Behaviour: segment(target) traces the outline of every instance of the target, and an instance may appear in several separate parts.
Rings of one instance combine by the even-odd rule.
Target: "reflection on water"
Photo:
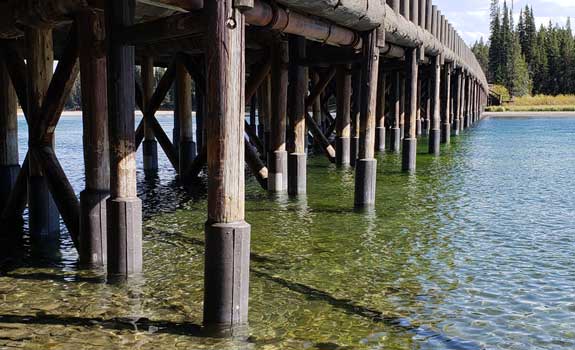
[[[226,340],[207,337],[201,329],[203,274],[203,226],[206,212],[205,185],[200,183],[191,195],[180,189],[166,159],[161,156],[158,176],[147,179],[139,172],[139,192],[145,204],[144,251],[145,271],[142,278],[124,284],[110,283],[101,272],[78,270],[76,256],[67,236],[63,235],[58,256],[39,259],[29,251],[26,237],[20,249],[3,249],[0,276],[0,348],[59,349],[121,348],[133,349],[445,349],[575,349],[575,219],[575,196],[570,189],[575,186],[575,119],[547,119],[515,120],[487,120],[454,141],[446,155],[437,159],[424,154],[426,148],[422,140],[417,176],[400,174],[400,159],[392,154],[380,157],[376,208],[369,212],[353,212],[353,170],[339,170],[320,157],[310,157],[307,198],[270,197],[251,178],[247,190],[247,221],[252,224],[252,262],[249,336]],[[57,152],[76,190],[82,190],[81,131],[79,118],[64,118],[58,130]],[[166,130],[172,130],[169,117],[159,118]]]

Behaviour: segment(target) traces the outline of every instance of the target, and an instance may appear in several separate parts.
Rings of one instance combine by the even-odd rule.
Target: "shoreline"
[[[61,115],[63,117],[80,117],[82,113],[82,111],[63,111]],[[174,112],[175,111],[164,110],[160,110],[155,113],[157,118],[158,115],[173,114]],[[23,111],[20,109],[17,110],[17,115],[20,116],[18,117],[23,116]],[[142,112],[136,109],[135,114],[138,116],[142,116]]]
[[[527,111],[525,112],[484,112],[484,116],[488,118],[575,118],[575,111],[571,112],[544,112],[546,111],[538,112],[531,112]]]

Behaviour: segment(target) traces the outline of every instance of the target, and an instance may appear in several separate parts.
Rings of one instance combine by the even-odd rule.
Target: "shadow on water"
[[[401,331],[405,331],[436,342],[442,343],[445,349],[460,350],[481,350],[485,348],[474,342],[454,337],[450,337],[429,328],[412,324],[407,318],[387,317],[380,311],[359,305],[348,299],[340,299],[336,298],[327,292],[297,282],[293,282],[270,274],[264,271],[252,267],[250,270],[254,276],[263,279],[273,282],[289,290],[300,294],[311,300],[316,300],[328,303],[329,305],[350,315],[358,316],[369,320],[376,323],[381,323],[391,328]],[[251,255],[251,261],[260,267],[264,268],[279,269],[288,269],[290,264],[282,259],[257,254],[252,252]],[[157,236],[169,237],[183,243],[187,243],[199,247],[203,247],[204,243],[202,240],[187,236],[178,232],[171,232],[153,229],[148,232]],[[387,295],[397,294],[402,291],[397,290],[387,290]],[[320,349],[328,349],[329,347],[321,347],[315,346]]]

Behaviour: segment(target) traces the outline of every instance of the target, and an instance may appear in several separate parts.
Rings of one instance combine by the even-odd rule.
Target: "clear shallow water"
[[[166,159],[161,155],[161,170],[157,179],[147,180],[139,172],[139,189],[145,204],[144,254],[145,276],[126,285],[105,284],[100,273],[78,270],[68,239],[63,239],[60,257],[41,261],[29,258],[4,261],[0,274],[0,348],[61,349],[119,348],[132,349],[553,349],[575,349],[575,193],[575,119],[487,119],[455,141],[440,159],[420,153],[416,177],[400,174],[400,159],[392,154],[380,157],[376,209],[367,213],[353,213],[353,171],[336,169],[321,157],[311,157],[308,169],[308,197],[301,200],[266,195],[250,178],[247,193],[247,221],[252,224],[252,258],[250,326],[247,340],[225,340],[202,337],[197,327],[201,322],[203,255],[203,225],[207,206],[201,190],[191,197],[178,188]],[[82,189],[81,127],[79,118],[63,118],[58,130],[57,153],[77,192]],[[169,135],[172,128],[168,117],[159,118]]]

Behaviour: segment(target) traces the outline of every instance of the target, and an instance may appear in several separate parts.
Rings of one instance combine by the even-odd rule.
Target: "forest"
[[[472,49],[483,67],[491,84],[505,86],[512,97],[520,97],[530,95],[546,95],[575,94],[575,42],[569,18],[564,27],[550,22],[537,28],[533,8],[528,5],[520,10],[518,23],[514,23],[513,9],[509,7],[505,0],[502,5],[499,0],[492,0],[490,11],[490,35],[488,43],[481,39],[473,45]]]

